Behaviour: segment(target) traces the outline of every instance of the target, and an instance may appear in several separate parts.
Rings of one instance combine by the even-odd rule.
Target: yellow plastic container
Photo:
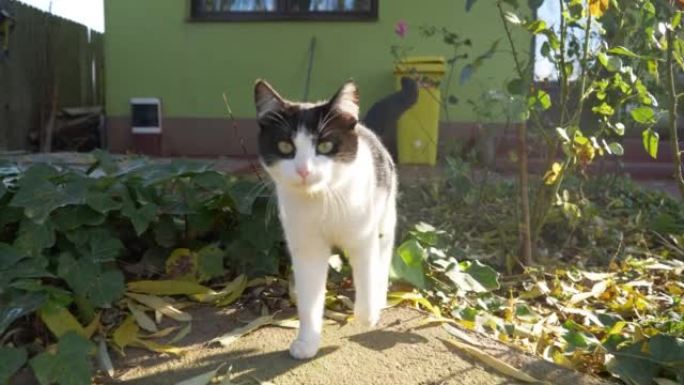
[[[400,164],[414,164],[435,165],[437,158],[437,146],[439,134],[439,122],[441,102],[441,94],[439,86],[446,69],[444,57],[409,57],[397,64],[394,71],[397,81],[397,89],[400,89],[400,81],[402,77],[409,76],[419,82],[419,92],[416,104],[406,111],[399,120],[397,126],[397,135],[398,157]]]

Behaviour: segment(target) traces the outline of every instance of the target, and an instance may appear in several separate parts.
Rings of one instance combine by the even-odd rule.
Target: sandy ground
[[[412,309],[398,308],[385,310],[380,326],[372,330],[365,330],[351,323],[346,325],[325,325],[322,349],[314,359],[307,361],[298,361],[288,357],[287,348],[296,330],[276,327],[265,327],[243,337],[227,348],[206,346],[205,342],[231,330],[249,319],[246,313],[202,307],[193,309],[193,330],[178,346],[184,346],[188,351],[181,357],[153,354],[137,349],[128,349],[126,357],[114,358],[115,379],[101,379],[97,382],[112,385],[169,385],[182,381],[225,364],[232,367],[233,383],[256,384],[260,381],[281,385],[308,384],[340,385],[345,384],[416,384],[427,385],[456,384],[471,385],[518,384],[522,383],[505,377],[445,343],[451,336],[439,326],[421,327],[422,314]],[[487,352],[539,379],[561,385],[602,384],[599,380],[562,368],[519,352],[498,343],[474,336],[484,344]]]

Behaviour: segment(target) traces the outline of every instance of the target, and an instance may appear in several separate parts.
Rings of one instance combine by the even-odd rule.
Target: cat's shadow
[[[429,342],[426,338],[420,335],[409,331],[403,332],[384,330],[380,329],[378,330],[374,330],[348,337],[349,340],[358,344],[368,349],[379,351],[383,351],[392,348],[397,345],[402,344],[416,344],[425,343]]]

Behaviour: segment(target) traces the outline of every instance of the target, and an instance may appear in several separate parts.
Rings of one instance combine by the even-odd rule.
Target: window
[[[376,20],[378,13],[378,0],[190,0],[190,12],[191,20],[200,21],[248,21],[271,20],[299,20],[322,21],[351,21]]]

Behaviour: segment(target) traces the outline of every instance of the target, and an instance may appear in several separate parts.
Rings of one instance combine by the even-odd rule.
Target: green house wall
[[[429,25],[448,28],[472,40],[474,55],[483,52],[497,39],[502,39],[500,47],[506,47],[504,32],[493,0],[480,0],[469,14],[465,12],[465,0],[379,0],[379,16],[376,22],[192,22],[188,20],[188,0],[105,0],[106,29],[105,44],[106,72],[106,108],[110,118],[109,137],[115,150],[124,150],[131,142],[130,135],[119,131],[128,129],[129,99],[133,97],[160,97],[163,101],[164,122],[169,121],[170,130],[182,133],[183,124],[191,126],[188,130],[201,131],[205,126],[217,125],[216,119],[226,117],[226,108],[222,96],[225,91],[237,119],[253,119],[252,87],[256,78],[265,78],[286,97],[297,99],[303,98],[311,37],[315,37],[317,42],[311,80],[310,99],[315,100],[329,97],[344,80],[352,78],[359,84],[363,112],[373,103],[395,89],[390,46],[397,44],[413,47],[412,55],[450,55],[449,48],[438,37],[425,38],[420,35],[418,26]],[[467,85],[459,85],[457,68],[451,91],[462,102],[451,108],[450,119],[455,122],[473,122],[476,117],[465,101],[488,88],[500,88],[506,80],[513,78],[513,64],[509,54],[501,53],[489,60]],[[395,22],[403,20],[409,24],[408,36],[402,40],[394,34]],[[515,37],[525,53],[530,50],[529,36],[521,33]],[[170,153],[180,153],[172,143]]]

